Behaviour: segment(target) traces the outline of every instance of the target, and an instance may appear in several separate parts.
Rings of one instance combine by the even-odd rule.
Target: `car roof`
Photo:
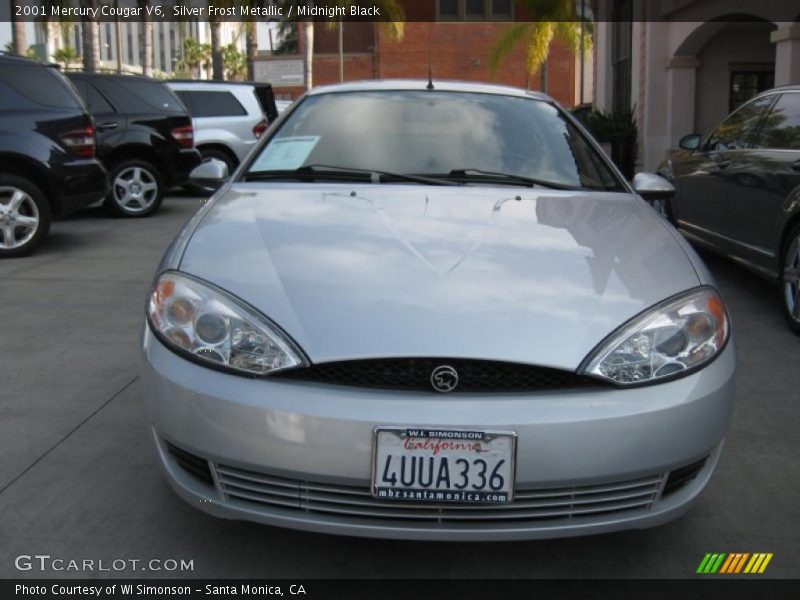
[[[779,86],[760,92],[758,95],[767,95],[773,93],[783,92],[788,91],[800,91],[800,84],[789,84],[785,85]]]
[[[428,90],[428,80],[392,79],[384,80],[369,80],[314,87],[308,94],[313,95],[342,92]],[[463,92],[482,93],[520,97],[533,98],[553,103],[552,98],[540,92],[507,86],[474,82],[450,80],[433,80],[432,83],[434,91]]]
[[[272,87],[270,83],[266,82],[238,81],[199,80],[189,79],[170,79],[165,81],[166,83],[173,84],[174,83],[184,85],[190,84],[194,85],[231,86],[249,86]]]
[[[46,67],[57,67],[57,65],[49,63],[45,63],[26,57],[0,52],[0,64],[9,65],[27,66]]]
[[[92,73],[85,71],[67,71],[63,73],[70,78],[93,78],[114,79],[128,81],[164,83],[164,81],[142,76],[111,73]]]

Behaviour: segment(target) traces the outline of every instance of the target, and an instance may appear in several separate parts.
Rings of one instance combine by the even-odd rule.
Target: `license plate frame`
[[[448,427],[378,426],[373,429],[370,491],[374,498],[389,502],[406,502],[410,504],[449,504],[472,505],[507,504],[513,501],[516,475],[517,451],[517,436],[515,432],[502,430],[465,429]],[[381,458],[381,450],[379,446],[382,434],[390,434],[401,440],[409,438],[423,442],[427,440],[446,442],[459,441],[478,442],[489,447],[488,453],[499,452],[508,459],[508,468],[504,469],[507,483],[501,490],[479,490],[485,494],[505,494],[505,499],[466,500],[461,497],[466,492],[476,495],[476,490],[455,490],[452,485],[448,488],[418,490],[406,487],[381,485],[379,480],[383,466],[379,462]],[[385,491],[390,489],[406,496],[410,493],[424,492],[437,497],[407,497],[387,496]],[[502,449],[492,449],[493,443],[502,445],[503,441],[507,446],[503,455]],[[472,455],[480,458],[487,455],[484,450],[478,451],[472,450]],[[451,497],[439,498],[437,492],[449,492]],[[415,433],[425,435],[411,435]],[[435,433],[446,434],[440,436]],[[470,453],[466,450],[465,456]]]

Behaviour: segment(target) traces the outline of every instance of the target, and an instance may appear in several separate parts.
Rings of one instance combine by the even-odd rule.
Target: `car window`
[[[86,104],[91,114],[114,112],[113,108],[109,103],[89,81],[82,79],[72,79],[72,83],[75,88]]]
[[[704,146],[706,150],[717,151],[735,150],[748,148],[753,141],[762,117],[774,100],[774,96],[769,95],[759,98],[744,105],[725,119],[709,137]]]
[[[209,117],[238,116],[247,115],[246,111],[239,101],[229,91],[204,91],[184,90],[178,94],[183,99],[192,117]]]
[[[495,94],[425,91],[375,91],[352,93],[334,93],[309,96],[295,109],[254,160],[249,171],[277,170],[316,164],[414,174],[448,174],[451,170],[480,169],[540,179],[569,186],[609,190],[622,190],[620,183],[597,153],[554,105],[536,99]]]
[[[782,149],[800,149],[800,93],[784,93],[779,98],[770,112],[764,120],[754,145],[759,148]]]
[[[185,114],[186,110],[178,98],[163,84],[159,82],[134,79],[127,80],[123,77],[112,79],[99,78],[94,82],[105,95],[109,96],[110,100],[120,107],[124,113],[144,113],[156,111],[171,114]]]
[[[89,106],[92,113],[108,113],[115,112],[114,108],[96,88],[94,85],[89,85],[87,103]]]
[[[37,66],[4,65],[0,72],[0,107],[7,110],[14,109],[38,107],[83,109],[78,99],[73,92],[69,84],[52,68]]]

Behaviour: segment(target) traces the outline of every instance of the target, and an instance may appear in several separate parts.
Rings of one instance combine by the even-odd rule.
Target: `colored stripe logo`
[[[696,571],[699,574],[757,574],[764,573],[767,566],[773,557],[773,553],[706,553]]]

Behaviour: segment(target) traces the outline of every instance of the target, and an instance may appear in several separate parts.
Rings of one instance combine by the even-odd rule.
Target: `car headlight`
[[[712,360],[724,348],[729,336],[729,324],[724,304],[718,293],[711,287],[701,287],[679,295],[660,304],[641,314],[602,342],[584,362],[580,370],[585,374],[598,377],[622,385],[635,385],[686,375]]]
[[[302,353],[276,325],[241,301],[220,289],[192,277],[170,271],[163,274],[157,279],[150,295],[147,307],[147,317],[152,330],[170,348],[201,363],[254,375],[262,375],[306,364]]]

